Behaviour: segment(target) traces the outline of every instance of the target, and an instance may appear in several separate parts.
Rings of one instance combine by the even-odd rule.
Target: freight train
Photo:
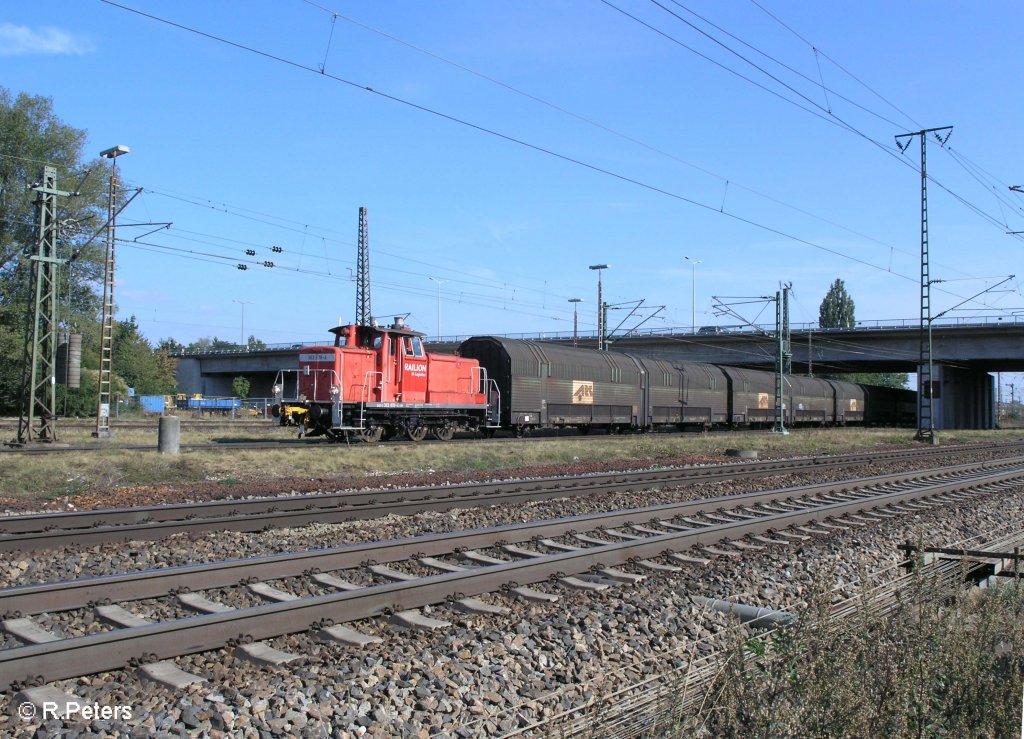
[[[300,350],[298,369],[281,370],[275,383],[273,414],[284,425],[298,425],[302,434],[377,441],[391,437],[451,439],[456,431],[477,431],[489,435],[500,429],[522,434],[538,428],[576,428],[582,433],[691,429],[768,427],[775,424],[775,374],[764,371],[567,347],[551,343],[477,336],[463,342],[455,355],[427,353],[421,335],[397,321],[389,327],[347,325],[333,328],[334,344],[310,346]],[[843,381],[788,375],[784,377],[783,420],[786,426],[875,425],[914,425],[916,415],[916,393],[908,390],[861,385]]]

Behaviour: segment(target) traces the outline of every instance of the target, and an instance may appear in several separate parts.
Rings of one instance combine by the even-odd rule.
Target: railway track
[[[176,534],[226,530],[248,532],[266,529],[379,518],[389,514],[408,515],[428,510],[438,511],[479,506],[516,504],[562,497],[593,495],[630,490],[639,486],[656,489],[780,474],[792,474],[889,461],[929,461],[950,455],[951,450],[928,447],[906,451],[861,453],[705,467],[669,468],[657,470],[509,481],[298,495],[56,513],[15,515],[0,518],[0,552],[47,549],[68,545],[85,546],[129,540],[156,540]],[[1008,452],[1024,449],[1024,442],[992,445],[967,445],[955,448],[959,453]],[[997,460],[988,464],[1005,464]]]
[[[178,656],[234,646],[237,656],[264,664],[286,664],[303,656],[282,652],[262,640],[312,630],[322,639],[359,645],[378,640],[343,624],[384,615],[405,628],[445,628],[446,621],[426,617],[413,609],[440,604],[482,614],[505,612],[501,604],[480,599],[485,593],[550,602],[559,596],[533,586],[543,583],[588,590],[626,587],[653,575],[708,564],[713,557],[731,557],[848,530],[1017,487],[1024,483],[1024,458],[997,467],[984,463],[944,468],[925,475],[889,475],[619,511],[301,552],[0,590],[4,629],[25,645],[0,650],[0,689],[20,688],[135,665],[146,677],[180,687],[203,678],[180,671],[170,660]],[[38,613],[92,608],[112,629],[68,640],[43,629],[31,618]],[[174,617],[153,621],[131,611],[132,603],[157,598]]]
[[[325,436],[314,437],[261,440],[254,441],[245,439],[184,444],[180,444],[180,449],[189,451],[210,450],[266,449],[285,447],[298,447],[306,449],[336,449],[340,446],[361,446],[363,442],[338,440]],[[524,436],[504,435],[488,438],[473,434],[461,434],[450,440],[425,439],[418,442],[407,439],[391,439],[386,442],[387,448],[413,445],[417,446],[456,443],[463,444],[488,443],[497,437],[504,443],[540,443],[562,440],[570,438],[576,441],[600,440],[609,437],[601,434],[583,435],[574,430],[563,432],[555,430],[546,430]],[[0,443],[0,454],[25,454],[34,455],[57,454],[72,452],[121,451],[156,451],[156,444],[126,444],[110,443],[79,445],[61,444],[43,444],[21,445],[10,441]],[[275,430],[280,427],[263,424],[259,426],[182,427],[181,431],[212,431],[216,430],[237,431],[241,429],[261,431]],[[738,432],[733,429],[721,433],[763,433],[759,431]],[[155,427],[135,427],[135,430],[149,430],[157,432]],[[665,435],[675,433],[682,434],[688,432],[658,432]]]

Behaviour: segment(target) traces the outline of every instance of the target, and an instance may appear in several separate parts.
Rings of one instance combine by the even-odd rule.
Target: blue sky
[[[934,314],[1020,270],[1021,237],[1005,233],[1024,230],[1024,196],[1007,188],[1024,183],[1020,89],[1024,17],[1017,2],[866,2],[577,0],[451,0],[447,2],[122,0],[126,6],[250,48],[250,52],[95,0],[6,3],[0,14],[0,79],[13,91],[50,96],[64,121],[89,131],[89,155],[119,143],[133,148],[118,164],[128,183],[145,189],[120,222],[173,222],[172,229],[142,237],[147,228],[121,228],[118,258],[118,317],[134,314],[150,339],[239,338],[243,300],[245,331],[271,343],[318,339],[331,325],[352,320],[358,207],[368,207],[375,315],[411,314],[409,324],[434,336],[440,292],[442,334],[572,331],[572,297],[580,297],[580,330],[596,328],[596,278],[587,265],[605,262],[606,301],[666,307],[644,327],[690,326],[693,272],[683,256],[696,258],[696,325],[737,322],[713,315],[711,297],[773,295],[782,280],[794,283],[793,322],[814,322],[821,299],[837,276],[845,281],[861,320],[915,319],[918,311],[920,216],[919,143],[901,155],[893,136],[927,127],[955,126],[946,147],[929,144],[932,279]],[[949,316],[1010,316],[1024,305],[1016,280]],[[746,305],[740,312],[754,320],[762,309]],[[752,65],[708,37],[737,49]]]

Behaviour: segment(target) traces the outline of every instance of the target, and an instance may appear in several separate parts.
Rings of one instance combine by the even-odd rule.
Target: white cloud
[[[86,54],[95,50],[94,44],[88,39],[54,27],[42,27],[37,30],[7,22],[0,23],[0,56],[12,56],[36,54],[53,54],[76,55]]]

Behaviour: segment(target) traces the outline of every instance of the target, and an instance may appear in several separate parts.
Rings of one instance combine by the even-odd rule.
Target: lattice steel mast
[[[56,189],[56,168],[47,165],[43,170],[42,181],[30,188],[36,192],[36,244],[31,258],[31,280],[34,298],[34,304],[26,329],[21,402],[17,439],[18,443],[56,441],[56,353],[58,338],[58,289],[57,268],[61,261],[57,256],[58,223],[56,213],[56,198],[73,194]],[[38,417],[38,429],[34,424]]]
[[[901,152],[905,152],[914,136],[919,136],[921,141],[920,161],[921,183],[921,258],[920,313],[918,383],[918,428],[914,440],[935,443],[933,410],[932,406],[933,394],[932,325],[930,298],[930,288],[931,284],[929,262],[927,185],[926,152],[927,134],[932,133],[941,146],[945,144],[952,132],[952,125],[895,136],[896,143]]]
[[[369,245],[367,211],[366,207],[359,207],[359,214],[357,267],[356,280],[356,311],[355,324],[360,325],[372,325],[372,320]]]
[[[777,292],[774,298],[776,305],[776,318],[777,362],[775,377],[775,421],[770,433],[789,434],[784,425],[785,397],[785,374],[791,374],[791,364],[792,360],[788,302],[790,286],[786,285],[783,289]]]

